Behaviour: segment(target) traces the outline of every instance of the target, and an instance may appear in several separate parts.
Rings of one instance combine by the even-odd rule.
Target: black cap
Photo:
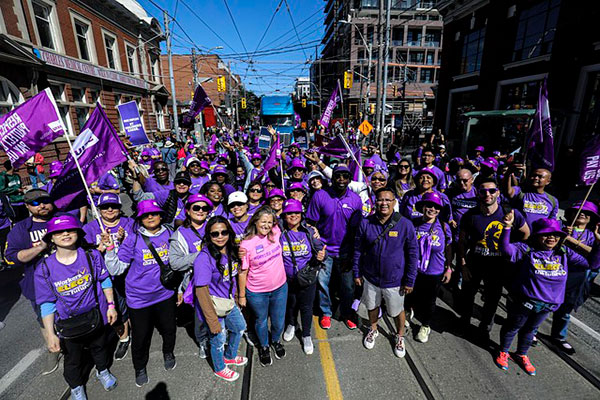
[[[40,189],[32,189],[25,193],[24,198],[24,202],[27,203],[31,203],[31,202],[46,198],[50,198],[50,196],[48,192],[44,190]]]
[[[188,185],[191,185],[192,183],[190,175],[187,171],[181,171],[177,173],[174,180],[173,181],[174,183],[179,182],[185,181]]]

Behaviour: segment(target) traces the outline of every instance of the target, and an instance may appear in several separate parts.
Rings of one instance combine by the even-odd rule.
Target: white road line
[[[36,361],[36,359],[46,350],[43,348],[39,348],[31,351],[27,354],[6,374],[0,379],[0,395],[5,392],[14,381],[32,364]]]
[[[591,328],[581,321],[576,318],[572,315],[571,314],[570,321],[576,325],[588,334],[598,341],[600,341],[600,333],[597,332]]]

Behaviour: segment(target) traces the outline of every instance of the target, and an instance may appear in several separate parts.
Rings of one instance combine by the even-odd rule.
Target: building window
[[[440,47],[441,37],[441,31],[427,31],[425,38],[425,45],[428,47]]]
[[[127,59],[129,72],[137,74],[139,72],[138,70],[137,55],[136,48],[133,46],[126,44]]]
[[[541,81],[532,81],[501,86],[501,91],[499,109],[533,109],[536,107],[538,100]]]
[[[67,132],[70,136],[74,136],[73,131],[70,114],[70,107],[68,106],[60,106],[58,107],[59,113],[60,115],[64,125],[67,130]]]
[[[24,101],[23,97],[16,86],[11,82],[4,78],[0,77],[0,115],[6,114],[12,110],[18,105]]]
[[[89,24],[78,19],[73,18],[73,20],[75,31],[75,36],[77,44],[79,51],[79,55],[82,60],[93,61],[92,54],[93,48],[92,50],[91,28]]]
[[[471,73],[480,70],[485,36],[485,27],[484,27],[465,36],[463,43],[460,70],[460,74]]]
[[[409,63],[416,64],[423,64],[424,60],[424,52],[420,51],[414,52],[411,51],[409,54]]]
[[[429,65],[434,65],[434,55],[435,55],[433,51],[429,51],[426,56],[426,64]]]
[[[512,61],[519,61],[547,54],[551,52],[556,29],[560,5],[560,0],[546,0],[522,11],[520,15],[512,59]]]
[[[166,129],[164,121],[164,114],[162,105],[159,102],[155,101],[154,104],[156,116],[157,130],[162,131]]]
[[[79,131],[80,133],[88,118],[89,110],[89,108],[85,107],[75,107],[76,116],[78,123],[79,127]]]
[[[65,101],[65,99],[64,90],[65,86],[61,84],[52,84],[51,83],[50,88],[54,97],[57,102],[64,101]]]
[[[41,46],[51,49],[55,49],[55,41],[53,36],[52,23],[52,7],[45,3],[34,1],[32,4],[35,17],[35,21],[38,33]]]
[[[119,56],[116,37],[105,32],[103,35],[104,39],[104,43],[106,52],[107,67],[112,69],[119,70]]]
[[[90,104],[91,104],[95,105],[97,102],[101,102],[100,93],[100,91],[98,90],[90,90],[90,94],[91,100]]]
[[[85,93],[85,89],[72,87],[71,91],[72,93],[73,102],[80,103],[87,103]]]
[[[409,29],[408,33],[407,42],[408,46],[421,46],[422,30],[420,29]]]
[[[433,69],[429,68],[422,68],[420,72],[420,82],[423,83],[433,83]]]
[[[401,46],[403,45],[403,41],[404,31],[403,27],[395,27],[393,28],[392,29],[392,45],[395,46]]]
[[[160,82],[160,72],[159,55],[151,52],[150,55],[152,79],[155,82]]]

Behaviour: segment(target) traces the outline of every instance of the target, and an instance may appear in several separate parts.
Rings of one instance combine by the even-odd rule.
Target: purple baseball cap
[[[436,192],[427,192],[422,195],[422,196],[421,200],[416,203],[415,207],[417,211],[422,212],[423,208],[426,204],[432,204],[438,206],[440,209],[443,208],[443,203],[440,194]]]
[[[370,159],[366,159],[363,163],[363,167],[368,168],[375,168],[375,163],[374,161]]]
[[[535,235],[550,234],[552,233],[564,237],[568,235],[565,232],[561,230],[561,225],[559,221],[554,219],[548,218],[542,218],[537,220],[532,223],[532,236]]]
[[[478,146],[473,150],[483,152],[485,151],[485,148],[482,146]]]
[[[258,153],[254,153],[253,155],[252,153],[251,160],[261,160],[262,162],[262,158],[260,154]]]
[[[225,166],[219,165],[217,165],[213,170],[212,175],[220,174],[227,175],[228,175],[228,172]]]
[[[191,150],[195,148],[195,145],[192,143],[191,142],[188,146],[188,149]]]
[[[63,166],[62,162],[58,161],[52,161],[49,166],[49,178],[54,178],[60,176]]]
[[[304,170],[305,170],[305,166],[303,161],[301,159],[295,158],[294,158],[291,163],[290,167],[287,169],[290,170],[294,168],[298,168]]]
[[[350,173],[350,171],[347,165],[343,164],[338,164],[333,170],[333,174],[345,172]]]
[[[186,207],[188,207],[197,202],[204,202],[208,204],[211,208],[215,208],[212,202],[206,196],[198,194],[194,194],[194,195],[189,196],[186,202]]]
[[[208,161],[203,160],[201,161],[200,162],[200,167],[203,169],[210,170],[210,163],[209,165]]]
[[[153,213],[159,213],[164,214],[164,210],[160,207],[156,201],[157,200],[150,199],[146,200],[143,200],[138,203],[137,212],[136,218],[141,218],[144,214]]]
[[[294,182],[289,185],[287,190],[288,192],[294,190],[301,190],[306,193],[306,189],[302,182]]]
[[[81,238],[84,233],[79,220],[73,215],[66,214],[59,216],[50,219],[46,225],[47,231],[43,239],[44,241],[49,242],[52,234],[63,231],[68,230],[77,230]]]
[[[206,154],[210,155],[215,154],[217,154],[216,150],[214,148],[210,147],[207,151]]]
[[[301,202],[295,199],[289,199],[284,202],[284,203],[282,211],[283,214],[288,213],[302,213],[303,211],[302,205]]]
[[[272,191],[271,189],[267,195],[266,199],[270,199],[276,197],[281,197],[285,199],[286,197],[284,193],[281,189],[277,188],[273,188]]]
[[[99,197],[97,202],[97,206],[101,206],[107,204],[114,204],[121,205],[120,196],[114,193],[106,193],[104,194],[103,194]]]
[[[483,162],[482,160],[481,165],[483,165],[493,170],[494,171],[496,171],[499,165],[498,161],[493,157],[487,157]]]

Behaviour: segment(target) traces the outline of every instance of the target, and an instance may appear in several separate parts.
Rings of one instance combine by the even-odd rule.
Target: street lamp
[[[350,20],[341,20],[337,23],[351,25],[355,27],[368,53],[368,59],[367,82],[367,94],[365,102],[365,106],[363,110],[363,115],[366,120],[368,120],[369,100],[370,93],[371,75],[372,53],[372,43],[367,43],[365,38],[358,26]],[[361,93],[360,95],[362,103],[362,82],[361,85]]]

